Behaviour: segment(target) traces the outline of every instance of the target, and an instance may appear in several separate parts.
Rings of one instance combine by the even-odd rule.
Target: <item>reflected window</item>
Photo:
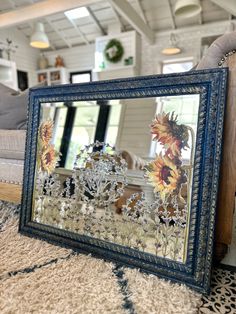
[[[58,152],[60,149],[63,134],[66,118],[67,113],[67,109],[66,107],[62,107],[60,108],[56,108],[55,116],[54,121],[55,126],[54,131],[55,129],[53,136],[53,143],[55,147],[55,148]]]
[[[161,97],[157,99],[157,113],[167,112],[175,112],[178,116],[178,120],[180,124],[184,124],[189,126],[192,130],[195,137],[196,132],[198,109],[198,105],[199,99],[194,95],[182,95],[184,96],[168,97]],[[168,61],[164,62],[162,66],[162,73],[165,74],[176,73],[190,71],[193,66],[193,60],[183,60],[178,62]],[[183,159],[187,162],[189,162],[191,157],[191,153],[190,149],[188,149],[183,151]],[[156,152],[160,151],[157,143],[155,150]],[[190,135],[190,147],[192,146],[191,139]]]
[[[67,154],[65,167],[72,170],[76,156],[81,148],[94,142],[99,112],[99,106],[91,102],[91,105],[89,102],[83,103],[75,103],[76,107],[76,111],[74,123]]]
[[[60,167],[64,167],[68,169],[73,169],[75,158],[79,151],[83,146],[91,144],[97,140],[103,142],[109,143],[111,146],[115,146],[117,138],[121,110],[121,106],[117,100],[111,100],[113,101],[98,102],[98,103],[91,101],[67,103],[62,104],[63,108],[58,105],[56,109],[54,120],[55,124],[53,140],[55,147],[61,154],[60,163]],[[76,72],[70,73],[70,79],[71,83],[85,83],[91,81],[91,71],[86,71],[82,72]]]
[[[114,100],[110,101],[111,108],[110,106],[110,108],[109,117],[107,126],[105,142],[110,144],[111,146],[115,147],[116,145],[117,138],[119,125],[120,119],[121,109],[121,105],[118,100]]]
[[[174,115],[177,116],[179,124],[183,124],[189,127],[189,140],[188,145],[190,147],[182,151],[182,158],[186,163],[190,163],[191,157],[191,152],[192,153],[190,148],[194,146],[192,142],[196,136],[198,116],[198,112],[199,96],[190,94],[188,95],[181,95],[175,96],[161,97],[157,98],[157,114],[165,112],[170,114],[174,112]],[[160,146],[157,142],[155,148],[155,153],[160,153]]]

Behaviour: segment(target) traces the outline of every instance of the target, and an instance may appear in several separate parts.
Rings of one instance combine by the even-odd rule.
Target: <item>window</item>
[[[191,60],[185,60],[187,61],[175,62],[164,62],[162,66],[162,72],[163,74],[176,73],[190,71],[193,66],[193,61]]]
[[[91,71],[86,71],[82,72],[74,72],[70,73],[70,80],[72,84],[77,83],[83,83],[90,82],[91,80]]]

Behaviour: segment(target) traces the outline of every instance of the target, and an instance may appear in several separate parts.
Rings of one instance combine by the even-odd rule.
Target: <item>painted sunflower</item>
[[[149,164],[146,168],[146,173],[149,181],[154,187],[154,192],[160,193],[161,198],[164,200],[171,194],[179,194],[180,190],[182,184],[186,182],[186,176],[184,170],[180,167],[177,166],[174,162],[174,160],[170,159],[167,155],[163,156],[160,153],[155,160]]]
[[[188,147],[188,140],[189,138],[188,129],[185,125],[181,124],[181,125],[177,124],[177,115],[174,114],[174,112],[168,113],[163,112],[162,114],[158,114],[153,121],[151,125],[151,132],[154,136],[153,140],[158,142],[163,145],[166,150],[167,155],[174,156],[181,156],[181,149]]]
[[[48,174],[52,173],[56,166],[58,160],[56,151],[55,150],[53,145],[49,145],[49,146],[42,150],[40,158],[41,166],[42,171],[47,171]]]
[[[43,122],[42,122],[39,129],[39,136],[43,146],[47,146],[52,138],[53,130],[53,128],[54,124],[52,120],[48,120]]]

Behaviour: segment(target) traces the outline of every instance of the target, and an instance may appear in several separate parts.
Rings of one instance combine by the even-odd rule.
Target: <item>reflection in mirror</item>
[[[32,219],[36,222],[129,247],[137,250],[184,263],[187,252],[188,220],[190,208],[193,162],[198,116],[199,98],[197,94],[152,98],[130,99],[103,101],[78,101],[71,103],[41,103],[41,113],[38,134],[36,172],[34,188]]]

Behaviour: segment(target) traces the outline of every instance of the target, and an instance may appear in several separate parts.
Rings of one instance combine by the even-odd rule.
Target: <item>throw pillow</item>
[[[26,128],[27,106],[27,94],[29,93],[19,93],[12,89],[7,87],[2,84],[0,84],[0,129],[24,129]]]
[[[0,83],[0,129],[26,129],[27,125],[27,112],[28,98],[29,90],[22,92],[18,92]],[[46,86],[45,84],[41,84],[36,87]]]

